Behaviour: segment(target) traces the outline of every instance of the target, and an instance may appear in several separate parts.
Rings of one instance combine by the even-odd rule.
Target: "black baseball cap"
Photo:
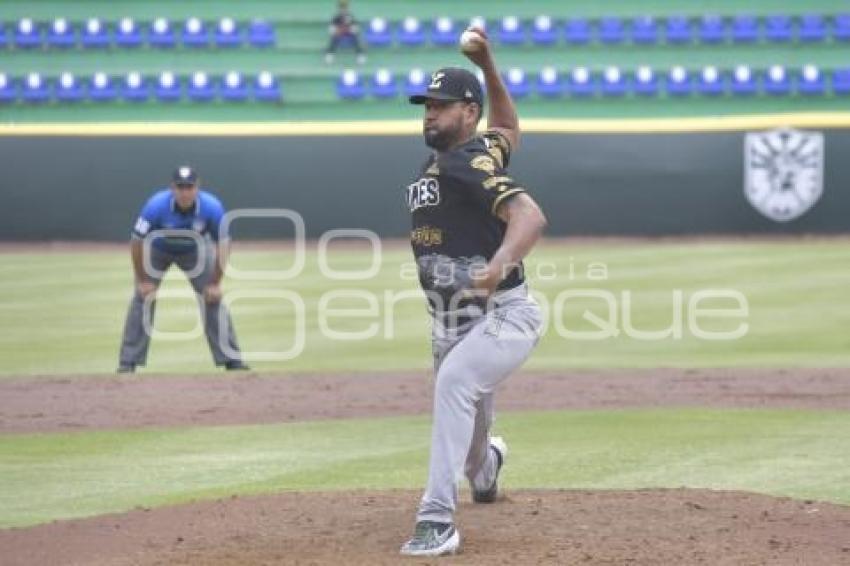
[[[186,165],[182,165],[175,169],[172,176],[172,180],[175,185],[195,185],[198,181],[198,174],[193,167]]]
[[[458,101],[475,102],[483,107],[484,97],[481,85],[477,77],[468,70],[455,67],[447,67],[438,70],[432,74],[430,83],[425,93],[408,97],[411,104],[423,104],[428,100]]]

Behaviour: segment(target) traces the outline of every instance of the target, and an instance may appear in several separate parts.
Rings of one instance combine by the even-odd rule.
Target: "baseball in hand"
[[[467,29],[460,35],[460,45],[462,52],[469,53],[477,51],[481,46],[484,38],[477,32],[471,29]]]

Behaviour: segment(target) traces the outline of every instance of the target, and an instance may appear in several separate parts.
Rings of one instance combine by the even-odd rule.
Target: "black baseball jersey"
[[[407,202],[412,218],[411,244],[416,258],[429,254],[438,254],[460,259],[483,256],[487,260],[491,259],[502,243],[508,225],[496,215],[500,205],[520,193],[525,192],[505,171],[510,158],[510,144],[504,136],[495,131],[488,131],[464,144],[445,152],[432,154],[422,168],[419,179],[407,187]],[[522,266],[512,270],[499,286],[500,290],[512,288],[524,282]]]

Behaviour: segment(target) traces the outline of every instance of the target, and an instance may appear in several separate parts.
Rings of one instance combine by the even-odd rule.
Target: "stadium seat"
[[[384,47],[392,44],[391,28],[390,23],[384,18],[380,17],[376,17],[371,19],[365,31],[364,38],[367,44],[372,47]]]
[[[755,94],[758,89],[753,71],[747,65],[737,65],[733,72],[731,83],[731,92],[736,95],[745,96]]]
[[[10,43],[9,36],[6,30],[5,24],[0,20],[0,49],[8,47]]]
[[[0,73],[0,103],[8,103],[14,101],[16,97],[15,81],[4,73]]]
[[[219,20],[216,28],[214,38],[216,46],[221,47],[234,47],[239,46],[242,42],[241,32],[233,18],[226,17]]]
[[[797,83],[798,92],[807,95],[820,95],[825,93],[825,81],[823,75],[818,67],[812,64],[806,64],[801,70]]]
[[[282,96],[282,89],[279,81],[270,71],[262,71],[257,76],[253,84],[253,99],[268,102],[277,102],[281,100]]]
[[[715,96],[723,94],[725,89],[725,84],[723,75],[715,66],[707,66],[702,69],[697,80],[697,91],[704,95]]]
[[[431,42],[436,45],[445,46],[456,45],[459,33],[456,29],[455,23],[451,18],[445,17],[441,17],[436,19],[433,23],[431,31]]]
[[[523,23],[515,16],[507,16],[501,19],[498,31],[498,39],[500,43],[507,45],[519,45],[525,42],[525,31]]]
[[[832,86],[834,94],[845,95],[850,94],[850,67],[841,68],[833,70],[832,77]],[[0,96],[2,96],[2,91],[0,91]]]
[[[89,84],[89,99],[96,101],[109,101],[114,100],[117,96],[117,91],[113,84],[112,80],[105,72],[96,72],[91,78]]]
[[[654,18],[650,16],[644,16],[633,19],[631,27],[631,36],[633,43],[640,44],[654,44],[658,42],[658,27]]]
[[[64,102],[75,102],[81,100],[84,96],[84,92],[79,82],[70,72],[63,72],[54,84],[54,99]]]
[[[486,31],[488,28],[488,24],[486,18],[479,16],[474,16],[468,21],[467,27],[474,27],[479,28]]]
[[[792,38],[792,23],[790,17],[783,15],[772,15],[765,18],[765,37],[768,41],[780,43],[781,42],[789,42]]]
[[[131,48],[140,46],[143,42],[141,32],[138,26],[134,20],[125,16],[119,22],[115,34],[115,42],[118,46]]]
[[[571,72],[569,78],[569,91],[572,96],[583,97],[592,96],[594,93],[594,80],[592,75],[588,69],[584,67],[576,67]]]
[[[713,44],[722,43],[725,39],[725,23],[723,17],[716,15],[704,15],[700,22],[699,33],[699,38],[702,43]]]
[[[564,84],[562,78],[558,72],[554,67],[544,67],[537,76],[536,88],[539,95],[544,97],[551,98],[561,96],[564,91]]]
[[[424,93],[427,86],[427,76],[422,69],[416,68],[410,70],[407,76],[405,84],[405,95],[409,97],[415,95]]]
[[[252,21],[248,30],[248,37],[250,45],[257,47],[271,47],[275,45],[276,41],[276,37],[274,28],[268,21],[256,19]]]
[[[191,17],[184,23],[181,36],[181,40],[184,46],[199,48],[208,46],[209,42],[209,37],[206,25],[198,17]]]
[[[397,31],[397,35],[399,43],[406,46],[419,46],[425,43],[425,36],[422,24],[418,18],[412,17],[405,17]]]
[[[605,69],[603,73],[602,80],[601,91],[604,96],[615,97],[625,95],[628,89],[628,79],[618,67],[612,66]]]
[[[41,45],[41,32],[38,24],[29,18],[23,18],[17,23],[15,37],[15,43],[18,48],[32,48]]]
[[[599,22],[599,38],[602,43],[609,44],[615,44],[622,43],[625,38],[625,33],[623,23],[621,19],[616,17],[604,17]]]
[[[531,88],[525,73],[522,69],[514,67],[505,72],[503,77],[507,88],[512,97],[519,99],[529,95]]]
[[[165,71],[160,74],[158,80],[155,91],[156,96],[160,101],[169,102],[180,100],[182,96],[181,81],[180,77],[176,76],[173,72]]]
[[[587,44],[591,38],[591,31],[589,22],[585,19],[581,18],[573,18],[565,21],[565,37],[567,42],[571,44],[578,45]]]
[[[365,94],[365,88],[362,79],[357,71],[350,69],[346,69],[340,76],[337,82],[337,93],[340,98],[348,100],[354,100],[362,98]]]
[[[691,80],[687,70],[680,66],[674,66],[669,72],[667,76],[667,91],[670,95],[677,96],[682,96],[690,94],[692,89]]]
[[[150,24],[148,35],[148,43],[154,47],[163,48],[170,48],[175,46],[176,42],[174,33],[168,20],[164,18],[158,18]]]
[[[658,91],[658,80],[652,68],[648,66],[642,65],[635,71],[633,89],[636,94],[646,96],[656,95]]]
[[[764,89],[766,93],[773,95],[781,95],[789,93],[791,89],[790,78],[785,68],[779,65],[772,65],[767,72],[764,81]]]
[[[733,18],[731,35],[734,43],[751,43],[757,41],[759,32],[758,21],[756,17],[749,15],[739,15]]]
[[[245,101],[248,97],[248,89],[246,86],[245,80],[241,73],[234,71],[228,71],[224,78],[219,84],[219,95],[221,99],[228,101]]]
[[[21,98],[26,102],[39,103],[48,101],[50,97],[47,82],[39,73],[31,72],[26,76],[21,94]]]
[[[89,18],[86,22],[82,31],[81,40],[83,47],[88,48],[104,48],[109,46],[110,42],[107,24],[98,18]]]
[[[52,23],[47,34],[47,45],[51,47],[67,48],[72,47],[75,43],[75,37],[73,28],[65,18],[57,18]]]
[[[134,71],[127,74],[123,82],[121,89],[121,97],[126,100],[134,102],[142,102],[147,100],[151,94],[146,79],[138,72]]]
[[[532,41],[538,45],[551,45],[557,42],[557,31],[551,17],[545,15],[541,15],[536,17],[532,26],[531,35]]]
[[[190,100],[200,102],[204,102],[211,101],[215,96],[215,86],[207,73],[200,71],[195,71],[191,77],[187,89],[187,95]]]
[[[377,70],[371,78],[370,83],[372,97],[380,98],[390,98],[395,97],[398,93],[396,80],[393,74],[389,70],[381,68]]]
[[[691,29],[689,20],[685,17],[679,16],[672,16],[667,18],[665,28],[665,35],[667,43],[674,44],[680,44],[687,43],[692,41]]]
[[[805,14],[800,17],[798,32],[798,37],[800,41],[813,43],[816,42],[824,41],[827,35],[827,31],[826,24],[823,17],[818,14]]]
[[[836,40],[845,41],[850,41],[850,13],[845,13],[834,16],[834,25],[833,36]]]

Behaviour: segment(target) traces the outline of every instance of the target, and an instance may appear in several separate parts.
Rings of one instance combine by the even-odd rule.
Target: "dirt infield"
[[[624,491],[513,490],[493,506],[461,505],[459,517],[464,549],[460,556],[439,561],[450,564],[784,564],[831,565],[850,564],[850,507],[735,492],[681,489]],[[418,564],[424,561],[400,559],[397,548],[410,533],[419,491],[288,493],[202,502],[0,531],[1,564],[171,565],[284,564]],[[424,373],[399,374],[298,376],[243,375],[34,378],[25,380],[0,380],[0,434],[165,426],[202,426],[384,416],[428,413],[431,381]],[[728,407],[850,409],[850,370],[667,370],[647,371],[580,371],[563,374],[527,372],[512,378],[498,396],[498,410],[558,410],[639,407]]]

